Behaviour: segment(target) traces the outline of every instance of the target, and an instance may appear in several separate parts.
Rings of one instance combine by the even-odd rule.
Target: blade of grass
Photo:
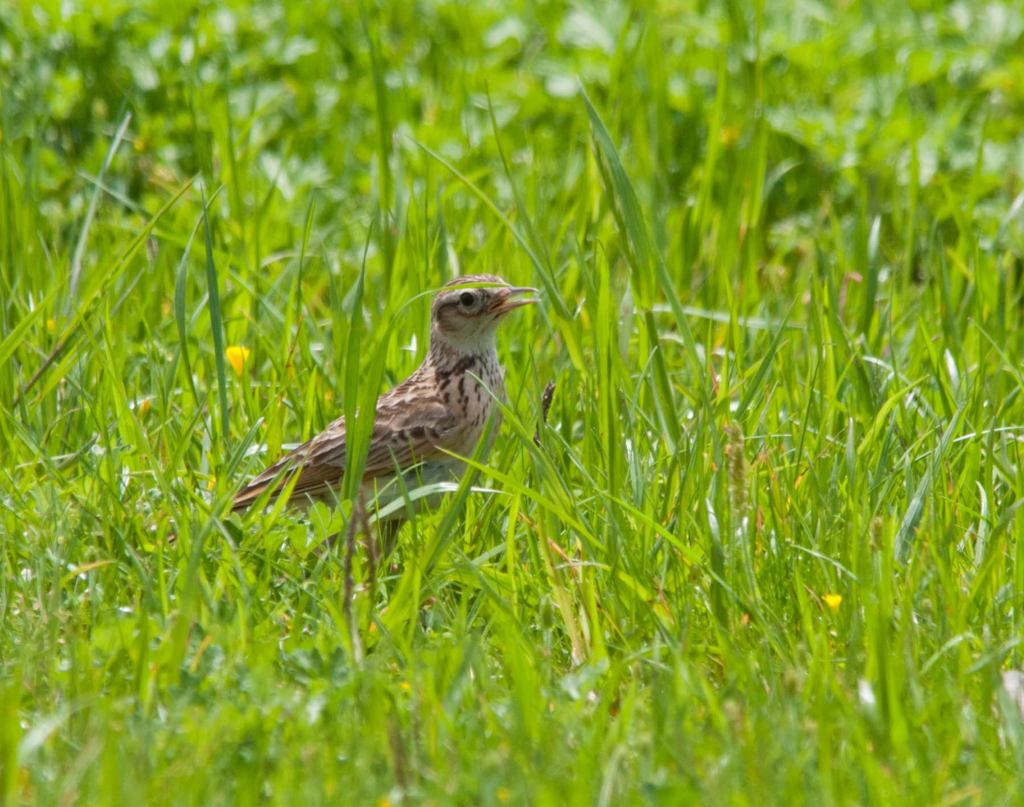
[[[103,181],[107,171],[123,139],[131,122],[132,116],[130,112],[126,112],[112,140],[101,166],[75,247],[71,262],[71,269],[69,281],[69,290],[65,310],[69,312],[77,295],[82,269],[82,260],[92,223],[95,215]]]
[[[229,433],[229,413],[226,370],[226,349],[218,283],[217,271],[214,259],[212,230],[210,222],[210,208],[206,200],[204,187],[200,186],[206,260],[206,275],[208,298],[208,306],[214,349],[221,425],[220,428],[221,452],[226,450]]]
[[[939,464],[945,455],[958,425],[963,410],[962,406],[952,415],[944,432],[930,459],[928,466],[917,486],[902,519],[894,542],[896,561],[906,563],[913,545],[913,539],[924,508],[924,504],[935,476],[939,469]]]

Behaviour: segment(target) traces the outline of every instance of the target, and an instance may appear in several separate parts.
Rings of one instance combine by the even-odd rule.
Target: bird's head
[[[514,309],[537,302],[535,298],[522,296],[537,291],[533,288],[512,286],[499,277],[492,275],[468,275],[456,278],[444,285],[434,299],[431,313],[432,325],[431,342],[441,342],[461,353],[478,353],[493,347],[497,326],[504,316]]]

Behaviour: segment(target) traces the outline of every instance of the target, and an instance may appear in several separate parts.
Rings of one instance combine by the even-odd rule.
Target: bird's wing
[[[457,428],[457,420],[440,399],[422,399],[413,406],[392,406],[386,396],[379,400],[363,475],[364,479],[371,479],[394,472],[398,468],[405,469],[443,453],[440,449],[451,443]],[[262,472],[235,495],[232,510],[245,509],[269,488],[279,491],[291,483],[293,478],[297,475],[289,500],[326,494],[329,490],[337,490],[345,470],[347,455],[345,419],[339,418],[318,435],[295,449]]]

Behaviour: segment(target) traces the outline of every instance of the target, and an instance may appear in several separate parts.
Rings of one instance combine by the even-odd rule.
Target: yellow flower
[[[842,595],[835,593],[831,593],[823,595],[822,599],[829,609],[836,613],[840,607],[843,599]]]
[[[207,484],[208,490],[213,490],[215,487],[217,482],[217,478],[215,475],[211,475],[209,479]]]
[[[152,404],[150,399],[147,398],[142,400],[138,403],[137,411],[140,417],[143,417],[150,411]]]
[[[243,346],[234,345],[226,348],[225,354],[228,361],[231,365],[237,376],[242,376],[243,368],[250,355],[251,351],[247,348]]]
[[[511,799],[511,794],[508,788],[502,786],[498,787],[495,794],[497,799],[500,803],[506,803]]]
[[[740,138],[741,133],[738,128],[729,126],[723,126],[720,130],[719,137],[721,144],[728,148],[730,148],[736,144]]]
[[[46,326],[48,333],[53,334],[56,330],[56,321],[52,318],[48,318],[46,321]]]

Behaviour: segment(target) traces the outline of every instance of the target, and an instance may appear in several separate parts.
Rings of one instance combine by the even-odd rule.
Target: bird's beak
[[[536,298],[522,298],[521,295],[528,294],[536,294],[538,290],[530,287],[505,287],[497,290],[495,296],[488,309],[491,314],[505,314],[517,308],[539,302]]]

